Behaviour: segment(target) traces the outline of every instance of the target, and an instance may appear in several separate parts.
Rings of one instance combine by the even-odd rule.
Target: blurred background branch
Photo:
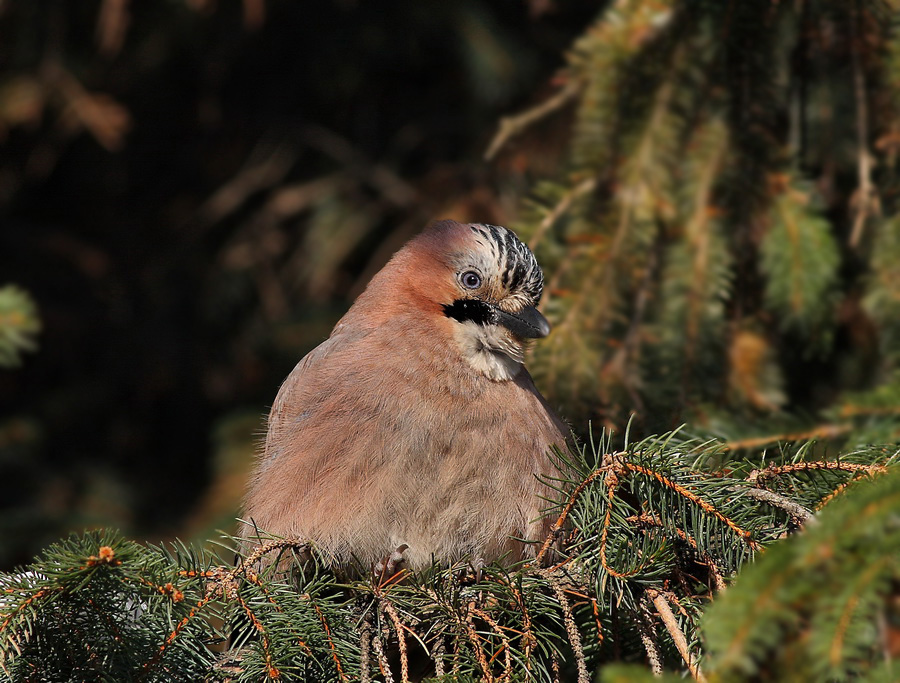
[[[22,367],[0,371],[0,474],[17,485],[0,502],[0,568],[23,562],[70,527],[115,526],[142,538],[209,537],[215,527],[230,529],[268,405],[291,366],[323,338],[354,296],[399,246],[434,217],[509,223],[532,170],[527,157],[486,167],[479,161],[501,115],[540,101],[539,83],[551,89],[565,49],[599,8],[593,3],[438,3],[326,1],[312,8],[287,0],[176,0],[160,3],[102,0],[87,2],[8,0],[0,3],[0,283],[11,283],[0,302],[37,302],[43,327],[38,353],[22,356]],[[33,334],[23,327],[2,325],[3,359],[32,345]],[[555,169],[552,152],[534,158],[542,172]]]

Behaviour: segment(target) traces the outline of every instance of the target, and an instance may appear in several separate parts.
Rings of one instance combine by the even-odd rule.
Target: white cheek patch
[[[455,325],[454,335],[462,355],[475,370],[496,381],[505,381],[513,379],[521,370],[524,357],[524,348],[513,340],[507,332],[500,327],[491,325],[485,326],[467,321]]]

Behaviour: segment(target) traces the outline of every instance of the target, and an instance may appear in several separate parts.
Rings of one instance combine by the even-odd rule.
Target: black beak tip
[[[546,337],[550,331],[550,325],[544,316],[534,306],[527,306],[516,314],[498,311],[498,322],[519,337],[526,339],[533,339]]]

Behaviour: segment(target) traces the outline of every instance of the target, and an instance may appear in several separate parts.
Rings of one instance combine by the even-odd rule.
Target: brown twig
[[[654,676],[662,676],[663,669],[656,639],[656,635],[646,602],[642,601],[639,613],[638,626],[639,636],[647,654],[649,666]]]
[[[742,528],[712,505],[687,488],[669,479],[657,471],[634,463],[624,462],[623,467],[628,470],[641,473],[655,479],[659,482],[695,504],[703,511],[719,520],[745,541],[752,550],[759,550],[759,544],[752,539],[752,534]]]
[[[372,625],[370,619],[370,615],[367,614],[363,621],[359,631],[360,635],[360,683],[371,683],[370,659],[372,648]]]
[[[597,631],[597,640],[598,646],[603,644],[604,636],[604,631],[600,617],[598,601],[595,597],[589,597],[592,608],[592,614],[594,618]]]
[[[259,577],[250,573],[244,578],[261,590],[263,594],[276,611],[283,613],[283,609],[272,596],[270,592],[263,584]],[[307,653],[310,657],[314,656],[312,650],[303,638],[299,634],[295,629],[294,631],[299,644]]]
[[[813,518],[813,514],[803,506],[778,493],[762,488],[736,488],[735,491],[744,494],[749,497],[779,508],[786,512],[801,526]]]
[[[553,226],[560,217],[566,213],[577,198],[592,192],[597,188],[597,181],[596,177],[590,177],[577,184],[563,196],[541,221],[528,243],[529,248],[534,249],[543,237],[546,232]]]
[[[40,589],[26,599],[7,615],[6,618],[0,627],[0,632],[3,632],[16,615],[23,609],[33,602],[38,600],[48,594],[61,590],[61,588],[57,588],[52,590],[48,589]],[[5,592],[10,593],[15,592],[14,589],[10,589]]]
[[[289,548],[296,550],[308,550],[309,544],[298,539],[275,539],[267,542],[256,547],[247,557],[242,559],[227,575],[227,579],[234,580],[240,573],[246,573],[248,568],[252,566],[265,555],[274,551]]]
[[[871,406],[847,404],[840,408],[840,416],[845,417],[874,416],[893,416],[900,415],[900,406]]]
[[[876,464],[869,464],[835,461],[804,461],[782,465],[773,465],[760,470],[753,470],[748,477],[748,481],[757,485],[764,480],[785,474],[797,472],[824,471],[863,472],[870,474],[876,472],[884,472],[886,469],[884,465]]]
[[[612,576],[619,578],[627,578],[635,574],[640,570],[640,566],[629,572],[620,572],[612,568],[608,562],[606,552],[609,530],[611,526],[611,514],[615,497],[615,493],[619,484],[619,475],[614,472],[609,472],[606,477],[607,493],[608,500],[606,511],[603,522],[598,552],[601,564],[606,571]]]
[[[730,441],[725,444],[725,448],[732,451],[736,450],[753,449],[780,442],[786,442],[805,441],[815,439],[828,439],[840,437],[852,431],[852,425],[848,424],[824,424],[803,432],[769,435],[739,440]]]
[[[647,589],[647,593],[656,608],[661,619],[673,640],[676,647],[687,665],[692,676],[696,681],[703,683],[707,680],[703,674],[695,657],[690,651],[686,638],[678,623],[665,595],[661,592],[653,589]]]
[[[539,121],[564,107],[578,96],[583,88],[583,82],[579,79],[570,77],[564,87],[548,99],[534,107],[514,115],[501,118],[498,130],[484,155],[484,161],[491,161],[510,139],[520,134]]]
[[[193,606],[190,611],[175,627],[170,633],[151,659],[144,664],[141,672],[137,679],[139,681],[143,680],[146,676],[156,665],[161,659],[164,653],[181,632],[187,625],[210,601],[214,597],[214,592],[208,590],[206,595]]]
[[[835,498],[842,494],[846,489],[854,483],[873,473],[868,471],[864,471],[856,474],[847,481],[841,484],[821,500],[819,502],[816,506],[816,511],[820,510]]]
[[[504,671],[502,679],[511,680],[513,673],[512,668],[511,649],[509,640],[503,632],[499,624],[486,612],[470,605],[470,610],[479,618],[489,625],[491,629],[495,632],[500,639],[501,645],[497,652],[492,655],[489,665],[503,652],[504,657]]]
[[[401,677],[402,683],[409,683],[409,665],[408,652],[404,630],[404,626],[401,621],[392,603],[384,597],[380,597],[379,602],[380,607],[388,616],[394,627],[397,637],[398,645],[400,653],[401,671]]]
[[[474,625],[474,613],[472,609],[474,606],[474,602],[470,602],[464,622],[464,628],[467,636],[473,646],[476,658],[482,671],[484,680],[488,683],[493,683],[494,679],[491,673],[487,659],[482,649],[481,642]]]
[[[339,658],[336,647],[333,641],[330,628],[327,620],[318,605],[311,603],[324,630],[331,654],[341,681],[348,681],[347,675],[344,673],[342,664]]]
[[[859,3],[855,1],[849,11],[850,47],[856,114],[858,185],[855,195],[855,214],[852,228],[848,243],[851,248],[857,248],[861,239],[866,220],[877,210],[877,199],[871,177],[872,158],[868,146],[869,129],[868,116],[867,89],[864,70],[860,53],[862,39],[859,33]]]
[[[260,635],[260,640],[265,660],[265,665],[268,678],[275,680],[280,679],[280,673],[272,662],[271,646],[271,642],[264,626],[257,618],[250,607],[240,595],[236,595],[236,600],[246,614],[252,625]]]
[[[444,676],[446,673],[444,659],[446,652],[446,647],[445,636],[443,632],[439,632],[435,640],[435,644],[432,648],[432,661],[434,662],[435,670],[435,676],[439,678]]]
[[[341,164],[361,181],[376,190],[393,205],[403,208],[411,206],[417,200],[418,194],[415,188],[400,177],[387,165],[372,162],[346,139],[330,130],[320,126],[310,125],[302,131],[301,136],[306,145],[323,153]]]
[[[380,634],[376,634],[373,639],[373,646],[377,656],[380,670],[384,679],[384,683],[394,683],[389,662],[385,654]]]
[[[673,481],[661,473],[647,467],[626,461],[622,461],[616,464],[610,465],[606,475],[607,494],[608,502],[601,533],[598,552],[602,566],[613,576],[617,578],[627,578],[634,575],[640,571],[640,566],[628,572],[619,572],[611,567],[607,561],[606,550],[609,532],[611,525],[611,514],[616,492],[622,476],[627,472],[639,473],[652,478],[693,503],[706,513],[716,518],[744,540],[752,550],[759,550],[759,544],[753,540],[750,532],[742,528],[712,505],[689,489]],[[591,474],[599,473],[602,469]]]
[[[586,660],[580,635],[568,600],[565,595],[565,590],[556,577],[544,572],[545,577],[548,581],[558,600],[563,614],[564,622],[569,642],[574,654],[577,670],[577,683],[590,683],[590,678],[587,669]]]
[[[554,651],[551,655],[551,664],[553,675],[552,683],[560,683],[561,679],[561,669],[558,656]]]
[[[280,144],[260,143],[253,151],[244,167],[233,177],[212,194],[199,209],[200,225],[206,227],[214,225],[236,212],[256,193],[278,186],[282,182],[296,162],[297,152],[290,145]]]
[[[721,570],[711,556],[701,551],[695,539],[688,534],[683,530],[675,526],[666,526],[658,515],[643,514],[635,515],[629,517],[624,521],[649,525],[661,528],[668,531],[674,532],[677,537],[688,544],[697,554],[700,562],[709,568],[716,590],[720,592],[726,589],[727,585],[724,580]]]
[[[531,653],[533,648],[537,641],[532,631],[532,621],[523,597],[520,592],[508,578],[507,583],[512,591],[521,610],[523,621],[523,633],[522,637],[523,649],[525,657],[525,665],[526,671],[530,671],[531,659]]]
[[[124,42],[130,22],[129,0],[104,0],[97,18],[97,23],[95,31],[98,50],[104,57],[111,58],[118,54]]]
[[[540,566],[541,561],[567,520],[569,514],[577,501],[586,488],[599,476],[609,471],[609,466],[604,466],[592,472],[574,489],[547,536],[541,548],[537,554],[532,564],[534,566]]]

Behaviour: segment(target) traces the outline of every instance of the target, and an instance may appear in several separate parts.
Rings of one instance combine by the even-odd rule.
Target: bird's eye
[[[482,283],[482,278],[476,271],[466,271],[460,276],[460,280],[464,287],[471,289],[476,289],[480,287]]]

